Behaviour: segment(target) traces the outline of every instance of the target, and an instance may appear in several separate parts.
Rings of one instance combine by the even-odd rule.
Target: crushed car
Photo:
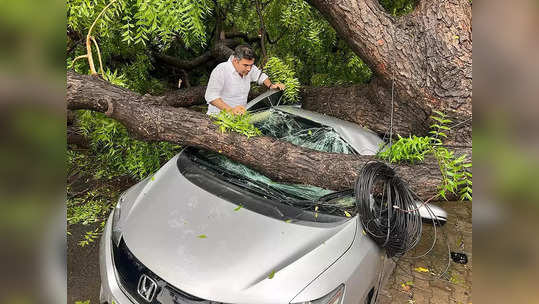
[[[217,153],[193,147],[186,147],[153,175],[135,185],[123,193],[106,224],[100,245],[101,303],[117,304],[134,303],[234,303],[265,304],[288,303],[372,303],[381,281],[393,270],[394,262],[384,257],[384,252],[362,230],[356,211],[353,191],[334,191],[314,186],[276,182],[260,173]],[[271,136],[305,147],[321,151],[348,154],[375,155],[386,143],[376,134],[355,124],[302,109],[297,106],[279,105],[280,94],[271,91],[250,102],[248,106],[255,125],[264,135]],[[445,217],[443,210],[436,210],[440,220]],[[428,217],[433,213],[423,212],[421,216]]]

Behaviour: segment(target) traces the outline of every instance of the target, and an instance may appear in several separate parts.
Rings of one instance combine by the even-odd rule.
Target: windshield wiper
[[[337,198],[348,195],[352,195],[354,194],[354,190],[352,189],[345,189],[347,190],[343,190],[331,193],[323,196],[318,199],[319,201],[326,202],[331,200]]]
[[[267,198],[269,197],[275,200],[281,200],[282,198],[281,194],[269,191],[266,190],[268,189],[261,189],[258,187],[253,187],[248,184],[252,182],[251,181],[247,179],[243,179],[235,177],[229,176],[228,177],[224,176],[223,176],[225,180],[226,181],[232,184],[240,187],[245,189],[249,191],[265,197]]]

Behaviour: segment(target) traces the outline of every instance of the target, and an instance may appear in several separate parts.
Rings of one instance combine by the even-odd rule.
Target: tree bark
[[[328,87],[302,87],[300,92],[303,108],[309,110],[325,114],[355,123],[368,128],[379,134],[389,135],[391,123],[391,97],[380,94],[386,90],[376,79],[372,83],[346,86]],[[428,135],[429,127],[432,122],[428,117],[433,114],[420,107],[410,107],[397,98],[393,106],[394,115],[393,120],[393,136],[400,135],[404,137],[411,135],[423,136]],[[162,96],[150,96],[148,100],[151,104],[176,107],[187,107],[206,103],[204,97],[206,86],[200,86],[170,91]],[[471,154],[471,116],[449,117],[455,121],[449,125],[454,125],[464,121],[448,132],[449,138],[444,142],[449,145],[469,148]],[[259,95],[262,91],[255,88],[249,92],[249,101]],[[446,109],[437,109],[442,111],[447,113]]]
[[[395,116],[402,115],[407,116],[411,113],[419,113],[408,133],[423,134],[430,123],[428,118],[433,110],[439,110],[446,113],[456,123],[467,122],[448,140],[453,144],[471,146],[472,72],[472,48],[471,3],[467,0],[454,0],[420,1],[413,13],[399,18],[394,17],[385,12],[377,0],[356,1],[352,0],[311,0],[310,2],[319,10],[358,56],[362,58],[374,71],[375,79],[367,90],[371,93],[347,102],[356,103],[369,102],[385,109],[391,106],[391,89],[393,84],[396,109]],[[364,118],[359,115],[348,119],[361,124]],[[341,106],[335,101],[334,106]],[[316,105],[318,109],[326,108]],[[378,115],[384,118],[388,115]]]
[[[362,156],[320,152],[299,147],[287,142],[264,136],[249,138],[236,133],[221,133],[207,115],[182,108],[175,108],[156,105],[150,101],[160,97],[144,96],[110,84],[96,76],[80,75],[68,70],[67,75],[67,108],[71,110],[86,109],[102,112],[122,123],[134,137],[148,141],[167,141],[184,145],[195,146],[221,153],[266,175],[274,180],[313,185],[330,189],[339,190],[351,188],[361,167],[368,162],[375,159],[370,156]],[[420,198],[427,199],[436,194],[436,187],[442,179],[435,159],[427,159],[424,163],[413,165],[400,165],[395,167],[396,172]]]

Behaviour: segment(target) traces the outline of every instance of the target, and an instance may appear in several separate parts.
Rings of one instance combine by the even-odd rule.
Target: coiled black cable
[[[412,248],[419,242],[422,230],[422,224],[420,214],[416,204],[416,199],[408,187],[395,173],[393,169],[381,162],[373,161],[363,166],[356,181],[355,188],[356,202],[361,223],[365,232],[380,246],[385,249],[388,257],[399,257]]]

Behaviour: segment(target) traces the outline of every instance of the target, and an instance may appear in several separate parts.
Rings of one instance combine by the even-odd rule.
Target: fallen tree
[[[391,108],[391,100],[393,94],[396,122],[394,126],[396,132],[405,135],[411,134],[425,135],[431,123],[429,118],[433,110],[443,111],[456,123],[460,123],[458,131],[454,131],[447,140],[453,145],[471,147],[472,90],[472,5],[470,0],[456,0],[419,1],[412,13],[399,17],[395,17],[386,12],[377,0],[356,1],[352,0],[333,1],[327,0],[313,0],[308,1],[321,12],[350,47],[374,72],[374,78],[368,85],[343,88],[319,88],[304,98],[305,107],[320,112],[341,117],[376,130],[388,125]]]
[[[160,105],[160,97],[139,94],[110,84],[96,76],[81,75],[69,70],[67,74],[67,108],[71,110],[86,109],[101,112],[123,124],[133,136],[146,141],[166,141],[184,145],[195,146],[219,152],[262,173],[275,180],[294,183],[309,184],[335,190],[339,190],[351,188],[361,167],[369,161],[376,160],[371,156],[362,156],[325,153],[299,147],[289,143],[265,136],[249,138],[235,133],[221,133],[207,115],[184,108]],[[413,165],[399,165],[395,167],[396,172],[420,198],[425,200],[437,195],[437,187],[442,180],[437,161],[428,157],[425,162]]]

